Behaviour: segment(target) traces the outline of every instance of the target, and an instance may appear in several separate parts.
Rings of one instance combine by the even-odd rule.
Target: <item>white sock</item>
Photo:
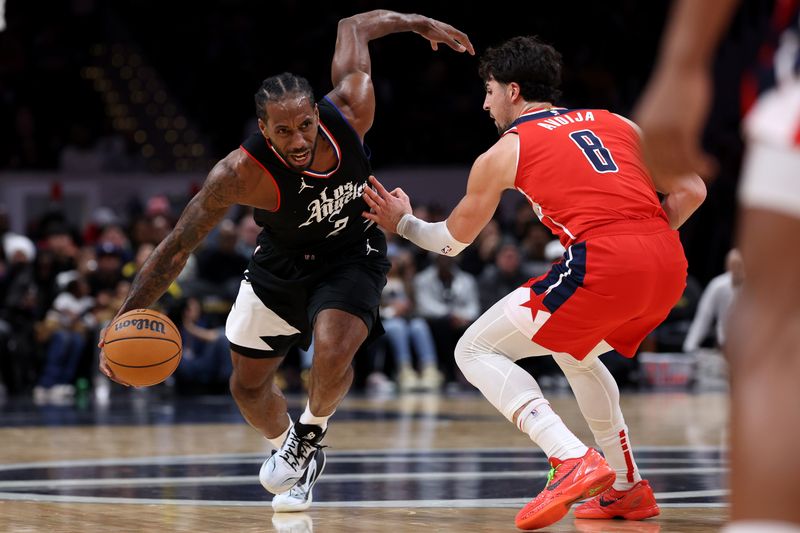
[[[290,415],[286,414],[289,419],[289,424],[286,430],[278,436],[270,438],[265,437],[272,445],[276,449],[280,449],[288,434],[293,424]]]
[[[627,426],[623,425],[621,428],[617,428],[604,432],[595,432],[596,441],[603,451],[606,460],[616,474],[616,479],[613,485],[614,490],[625,491],[629,490],[642,479],[633,457]]]
[[[800,533],[800,524],[786,522],[772,521],[736,521],[723,528],[722,533],[751,533],[755,532],[762,533]]]
[[[325,416],[317,416],[312,413],[310,409],[310,405],[308,403],[305,410],[302,414],[299,420],[301,424],[307,424],[319,426],[323,431],[327,428],[328,420],[333,414]]]
[[[561,419],[552,409],[547,400],[537,399],[525,406],[517,419],[517,426],[525,433],[544,451],[548,458],[552,457],[561,460],[583,457],[589,450],[566,426]]]

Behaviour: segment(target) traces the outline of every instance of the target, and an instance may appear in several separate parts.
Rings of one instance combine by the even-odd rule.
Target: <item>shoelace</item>
[[[560,465],[560,464],[555,466],[551,466],[551,468],[548,473],[546,486],[550,485],[555,476],[556,471]]]
[[[300,438],[293,430],[289,436],[289,445],[281,453],[280,457],[296,470],[297,470],[301,463],[305,461],[313,449],[321,449],[325,446]]]

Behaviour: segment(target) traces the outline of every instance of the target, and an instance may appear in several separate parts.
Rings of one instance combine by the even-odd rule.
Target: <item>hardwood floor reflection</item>
[[[267,451],[263,439],[244,423],[228,397],[180,398],[153,396],[115,398],[111,406],[49,412],[25,402],[0,406],[0,531],[172,531],[176,532],[273,531],[282,533],[378,531],[405,532],[514,532],[513,516],[544,484],[548,465],[540,451],[478,395],[444,396],[419,394],[380,398],[348,397],[332,421],[325,443],[329,446],[329,464],[315,490],[315,503],[307,513],[273,514],[270,499],[257,482],[257,470]],[[719,531],[727,512],[725,435],[727,411],[725,394],[625,394],[623,406],[639,466],[653,486],[664,512],[658,518],[641,522],[574,520],[571,515],[545,531],[614,532],[694,532]],[[571,395],[553,395],[550,402],[579,437],[589,444],[592,438]],[[303,398],[293,398],[290,407],[296,416],[304,405]]]

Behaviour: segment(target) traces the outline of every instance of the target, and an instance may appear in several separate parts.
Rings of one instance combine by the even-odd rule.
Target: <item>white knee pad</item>
[[[454,356],[456,364],[469,381],[469,374],[479,352],[475,348],[475,339],[469,335],[469,330],[468,330],[457,342],[454,352]]]
[[[514,360],[522,357],[530,341],[515,328],[502,313],[492,316],[490,310],[471,326],[457,344],[455,351],[455,359],[458,366],[468,381],[482,392],[485,397],[509,420],[513,422],[514,413],[522,406],[537,398],[542,398],[542,391],[532,376],[515,364]]]

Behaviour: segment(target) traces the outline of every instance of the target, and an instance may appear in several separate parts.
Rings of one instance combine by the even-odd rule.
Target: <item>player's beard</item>
[[[507,130],[510,125],[511,124],[507,124],[505,125],[500,123],[498,119],[494,117],[494,115],[490,113],[490,117],[493,121],[495,125],[499,135],[501,135]]]
[[[319,135],[314,140],[310,148],[310,152],[308,162],[302,166],[295,164],[293,158],[291,157],[293,153],[298,153],[304,151],[304,150],[289,152],[285,154],[281,154],[284,159],[292,168],[297,170],[302,171],[306,170],[310,168],[314,161]]]

